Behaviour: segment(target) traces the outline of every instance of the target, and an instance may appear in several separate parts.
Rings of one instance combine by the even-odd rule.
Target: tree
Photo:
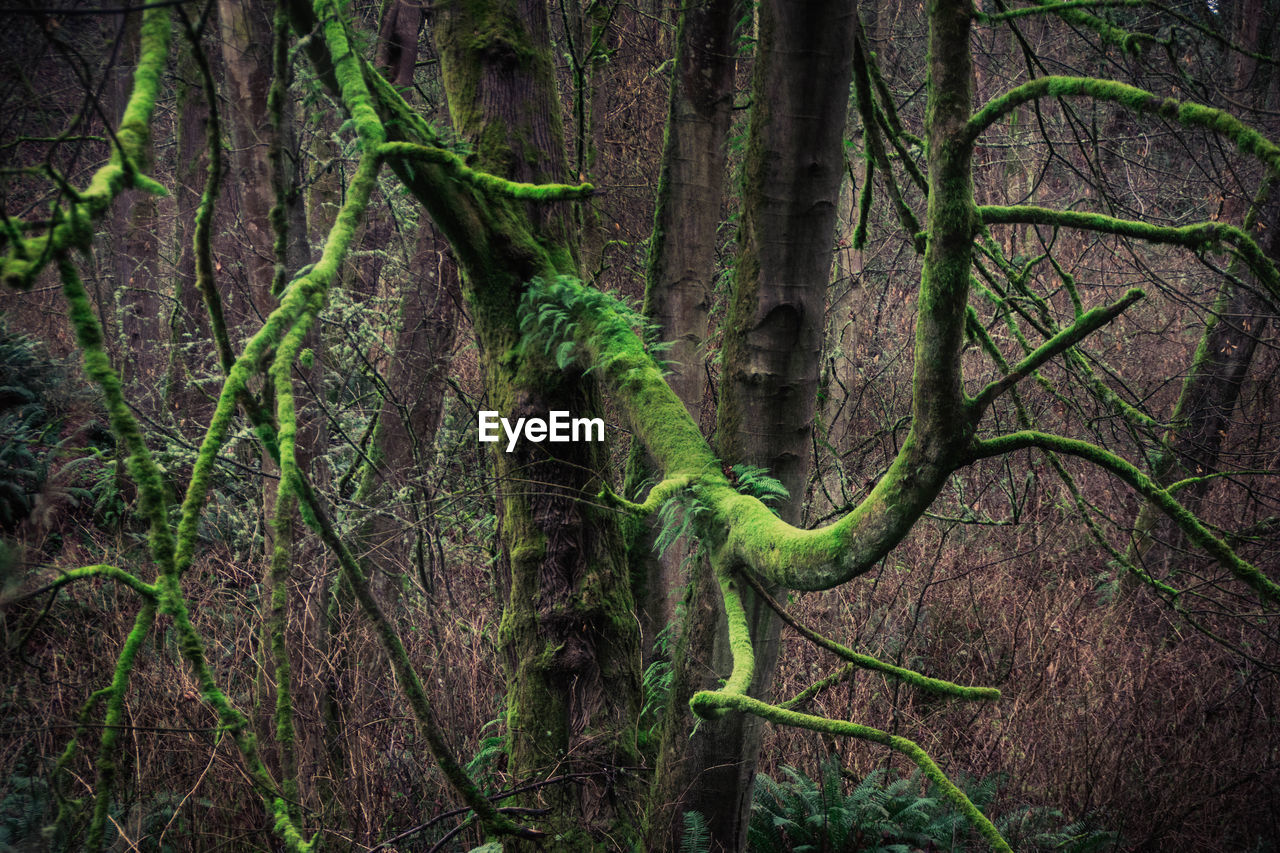
[[[1060,17],[1129,52],[1145,41],[1177,46],[1065,2],[980,13],[959,0],[929,2],[924,116],[901,112],[850,3],[761,5],[733,299],[722,332],[720,420],[715,451],[664,373],[647,319],[583,279],[573,205],[591,198],[597,188],[568,179],[547,11],[539,2],[448,3],[432,9],[430,25],[457,144],[403,97],[414,9],[392,3],[382,61],[396,68],[395,86],[361,52],[352,15],[333,2],[282,4],[274,22],[273,80],[283,89],[290,27],[321,85],[347,118],[357,166],[315,262],[284,254],[285,216],[255,213],[279,302],[259,305],[266,320],[236,349],[208,271],[209,235],[196,227],[196,266],[226,377],[179,507],[172,507],[164,475],[129,405],[75,260],[124,191],[165,192],[143,169],[172,28],[167,5],[143,12],[133,87],[104,163],[78,188],[51,169],[54,202],[45,216],[4,216],[4,282],[28,290],[46,268],[57,272],[87,373],[100,389],[116,439],[125,447],[149,536],[149,570],[97,563],[61,573],[42,592],[97,577],[117,583],[142,601],[106,686],[89,697],[59,768],[74,762],[102,708],[87,847],[100,849],[108,832],[129,683],[162,614],[219,732],[230,735],[278,841],[299,850],[316,843],[294,751],[299,727],[289,645],[288,573],[296,558],[289,526],[296,508],[341,569],[342,583],[372,627],[436,765],[486,834],[548,849],[628,848],[640,839],[647,797],[650,846],[676,845],[688,810],[707,811],[716,845],[740,849],[754,762],[751,728],[762,722],[873,742],[907,757],[995,849],[1010,849],[998,830],[918,743],[893,731],[800,710],[804,702],[859,668],[948,700],[997,701],[997,688],[961,686],[806,633],[847,666],[785,703],[767,695],[784,592],[833,589],[871,572],[914,531],[958,474],[993,458],[1017,466],[1027,449],[1044,453],[1103,549],[1200,626],[1175,578],[1157,578],[1127,561],[1090,510],[1064,458],[1080,459],[1120,480],[1220,565],[1232,598],[1247,595],[1264,637],[1280,603],[1280,586],[1225,534],[1194,515],[1137,448],[1039,428],[1018,386],[1032,376],[1053,395],[1066,396],[1046,374],[1056,360],[1070,366],[1077,395],[1150,427],[1152,419],[1100,377],[1085,344],[1144,298],[1136,288],[1091,305],[1055,251],[1056,234],[1070,229],[1235,258],[1272,298],[1280,297],[1280,272],[1244,229],[1212,221],[1175,225],[1071,206],[976,203],[976,159],[991,128],[1028,110],[1081,99],[1221,140],[1273,182],[1280,174],[1280,147],[1226,112],[1093,75],[1038,74],[975,106],[974,27]],[[609,480],[607,449],[592,441],[516,444],[489,454],[497,483],[498,545],[494,577],[504,605],[499,642],[506,672],[507,768],[529,803],[497,808],[462,766],[401,632],[369,579],[369,562],[354,552],[339,493],[318,487],[301,449],[297,366],[369,213],[385,165],[451,244],[477,343],[486,404],[506,417],[595,416],[607,399],[646,454],[658,482],[631,501]],[[823,527],[801,529],[801,497],[807,486],[845,118],[851,76],[866,160],[855,242],[866,243],[877,173],[907,251],[920,253],[908,422],[888,464],[860,498]],[[273,767],[215,667],[185,588],[214,471],[239,411],[277,466],[270,638],[274,677],[272,727],[280,758]],[[696,545],[697,561],[654,782],[641,775],[641,640],[621,521],[657,514]],[[381,461],[412,456],[387,420],[362,471],[370,491],[382,485]],[[680,98],[689,73],[725,74],[722,58],[676,63],[669,153],[680,149]],[[728,760],[735,778],[729,806],[685,793]],[[702,684],[689,671],[718,645],[729,665]],[[735,7],[713,6],[714,37],[723,45]],[[660,271],[650,282],[650,306],[666,295]],[[716,158],[716,129],[693,156]],[[1006,224],[1026,228],[1021,238],[995,239]],[[675,238],[659,206],[659,243]],[[1214,32],[1171,10],[1178,27]],[[1014,251],[1036,240],[1044,250],[1027,259]],[[65,800],[64,826],[75,824],[77,802]],[[707,728],[689,747],[693,716]],[[275,174],[275,205],[288,194]]]

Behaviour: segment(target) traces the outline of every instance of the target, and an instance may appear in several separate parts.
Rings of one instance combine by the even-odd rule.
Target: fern
[[[784,502],[790,498],[789,492],[781,482],[769,475],[768,469],[754,465],[736,464],[731,469],[735,477],[738,491],[756,498],[767,505]]]
[[[617,315],[637,332],[645,343],[646,351],[665,369],[671,365],[660,358],[673,344],[658,340],[659,325],[648,322],[634,304],[616,296],[585,285],[571,277],[562,276],[549,280],[538,277],[529,282],[519,307],[519,327],[524,338],[521,344],[529,351],[535,351],[540,344],[542,354],[550,356],[554,347],[556,366],[563,371],[574,365],[582,354],[582,348],[573,344],[580,325],[575,317],[583,313],[609,312]],[[593,366],[587,364],[584,369],[589,373]]]
[[[782,769],[788,780],[780,783],[764,775],[757,777],[748,832],[748,849],[753,853],[810,853],[845,850],[897,853],[923,849],[961,853],[979,844],[969,824],[918,771],[907,777],[896,777],[891,771],[877,770],[861,778],[848,794],[844,794],[845,773],[834,759],[824,762],[816,780],[789,766]],[[1118,836],[1083,821],[1067,823],[1059,811],[1022,807],[995,820],[1014,849],[1029,851],[1069,851],[1073,853],[1100,853],[1118,844]],[[995,774],[981,780],[957,780],[970,799],[986,812],[1003,780]]]
[[[711,840],[709,827],[705,818],[699,811],[689,811],[684,813],[683,818],[684,829],[681,841],[680,853],[709,853]]]
[[[687,568],[689,561],[696,558],[698,551],[697,544],[700,540],[701,525],[710,514],[710,507],[689,492],[682,490],[662,504],[658,512],[658,531],[655,541],[655,549],[660,557],[665,555],[671,546],[682,539],[695,546],[688,548],[681,565],[682,570]]]
[[[497,770],[505,763],[507,756],[507,738],[499,733],[481,737],[476,754],[466,763],[465,768],[468,774],[484,787],[495,788]],[[505,719],[504,713],[485,723],[481,729],[481,734],[492,728],[500,728]]]

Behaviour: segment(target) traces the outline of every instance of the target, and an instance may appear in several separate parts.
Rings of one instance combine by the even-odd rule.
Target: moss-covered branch
[[[66,571],[54,580],[34,590],[21,594],[22,600],[53,592],[76,581],[99,577],[114,581],[132,590],[147,599],[154,600],[158,594],[156,587],[142,580],[132,573],[112,565],[99,564],[78,568]]]
[[[848,663],[837,670],[813,683],[787,701],[778,703],[778,707],[789,710],[795,710],[808,701],[819,694],[848,679],[862,668],[853,663]]]
[[[561,334],[570,331],[582,364],[593,365],[631,422],[636,437],[642,442],[667,480],[684,479],[694,496],[711,510],[705,534],[708,544],[736,563],[741,562],[771,582],[794,590],[830,589],[872,568],[900,540],[929,505],[962,455],[954,435],[944,442],[922,437],[918,429],[910,433],[896,462],[864,501],[838,523],[816,530],[801,530],[779,519],[765,504],[734,489],[722,472],[722,466],[685,407],[666,382],[661,369],[627,320],[614,311],[612,300],[575,281],[562,278],[549,283],[531,284],[523,311],[537,313],[549,303],[572,321],[561,323]],[[959,418],[945,424],[948,433],[955,433]]]
[[[68,193],[67,205],[55,207],[51,219],[51,226],[44,234],[31,238],[16,238],[13,224],[6,219],[8,251],[0,261],[0,277],[9,286],[23,290],[31,288],[37,274],[48,264],[73,248],[87,249],[93,238],[93,221],[104,215],[117,196],[126,189],[136,188],[162,195],[168,194],[164,188],[143,174],[138,166],[150,136],[150,126],[168,54],[171,28],[168,7],[159,6],[146,9],[141,22],[139,60],[135,69],[131,92],[114,137],[116,145],[108,162],[95,172],[86,188]]]
[[[644,501],[639,503],[630,501],[617,494],[606,484],[597,497],[603,504],[616,507],[638,516],[648,515],[660,509],[665,502],[671,499],[690,484],[689,477],[678,477],[664,480],[654,485],[650,490]]]
[[[996,851],[1012,853],[1011,848],[991,822],[961,790],[951,782],[929,755],[912,740],[868,726],[806,714],[785,709],[742,694],[723,691],[703,691],[694,695],[690,703],[699,715],[709,716],[729,710],[753,714],[776,724],[806,729],[831,735],[846,736],[881,744],[908,757],[973,824]]]
[[[1167,489],[1162,488],[1136,467],[1117,455],[1087,442],[1032,430],[1023,430],[976,443],[970,451],[973,460],[1009,453],[1021,449],[1033,447],[1084,459],[1112,473],[1123,481],[1172,519],[1191,541],[1200,546],[1229,570],[1235,577],[1255,591],[1261,600],[1273,604],[1280,604],[1280,587],[1253,565],[1237,555],[1229,545],[1216,536],[1193,514],[1175,500]]]
[[[748,571],[740,574],[768,606],[775,611],[784,622],[810,641],[862,669],[878,672],[928,692],[970,700],[998,700],[1002,695],[997,688],[964,686],[946,680],[929,677],[918,672],[891,664],[865,654],[857,652],[811,629],[799,622],[778,603]]]
[[[530,201],[551,201],[586,198],[594,192],[594,186],[589,183],[574,185],[550,183],[540,184],[511,181],[489,173],[470,168],[457,154],[443,148],[406,142],[386,142],[377,149],[384,156],[426,162],[442,166],[447,173],[488,192],[514,199]]]
[[[1100,306],[1082,314],[1068,327],[1060,331],[1030,353],[1003,377],[987,385],[970,403],[972,416],[976,421],[993,400],[1018,383],[1048,361],[1081,341],[1087,336],[1115,318],[1133,304],[1144,297],[1143,292],[1137,288],[1129,290],[1123,298],[1107,306]]]
[[[1035,15],[1048,14],[1058,15],[1076,10],[1104,7],[1143,7],[1149,5],[1150,0],[1060,0],[1056,2],[1043,2],[998,13],[974,12],[975,20],[985,24],[993,24]]]
[[[147,596],[121,651],[106,696],[107,702],[98,758],[98,780],[94,811],[87,838],[88,849],[99,850],[103,841],[116,768],[115,757],[127,689],[138,650],[153,624],[158,610],[172,617],[182,655],[193,671],[204,699],[217,713],[223,726],[233,735],[251,777],[256,781],[268,812],[273,814],[291,848],[302,852],[310,848],[284,810],[284,801],[275,794],[275,785],[260,758],[246,719],[230,702],[217,685],[205,659],[202,642],[192,623],[180,586],[179,551],[169,523],[164,482],[126,402],[118,375],[111,367],[103,346],[103,333],[75,267],[64,254],[56,258],[70,317],[84,360],[86,372],[102,391],[112,431],[129,452],[125,463],[139,490],[140,514],[150,522],[150,548],[160,571],[153,598]]]
[[[1198,250],[1212,249],[1225,242],[1233,246],[1250,269],[1263,283],[1274,298],[1280,299],[1280,271],[1248,234],[1239,227],[1219,222],[1203,222],[1180,226],[1162,226],[1136,220],[1127,220],[1096,213],[1060,210],[1028,205],[1011,206],[980,206],[978,212],[984,224],[1025,224],[1067,227]]]
[[[212,248],[212,224],[215,205],[220,194],[223,163],[220,114],[218,108],[219,94],[207,56],[202,48],[199,33],[183,13],[184,31],[200,74],[208,116],[206,132],[206,149],[209,160],[206,170],[205,183],[193,222],[193,254],[195,265],[195,283],[209,316],[211,332],[223,372],[229,371],[235,358],[214,276],[215,269]]]
[[[1085,97],[1118,103],[1137,112],[1157,115],[1188,127],[1205,129],[1226,137],[1242,152],[1256,157],[1273,173],[1280,174],[1280,147],[1224,110],[1163,97],[1145,90],[1116,81],[1085,77],[1047,76],[1022,84],[990,102],[970,118],[963,137],[970,144],[998,119],[1025,103],[1047,97]]]

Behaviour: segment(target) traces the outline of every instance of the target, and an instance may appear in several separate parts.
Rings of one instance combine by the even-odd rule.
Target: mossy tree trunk
[[[494,444],[494,464],[499,483],[500,577],[505,587],[501,639],[508,680],[509,771],[520,781],[552,775],[577,777],[571,782],[540,789],[539,795],[553,810],[552,830],[564,850],[603,845],[634,818],[634,777],[601,769],[636,766],[636,724],[639,707],[638,636],[617,518],[590,500],[603,484],[608,463],[602,446],[593,442],[539,443],[520,441],[510,453]],[[508,418],[545,417],[554,409],[589,417],[598,407],[592,385],[579,374],[560,373],[542,352],[522,350],[517,307],[527,283],[535,277],[577,276],[576,254],[565,206],[494,199],[474,208],[477,198],[442,199],[433,187],[422,199],[448,234],[462,268],[464,289],[480,347],[488,407]],[[540,2],[457,3],[440,9],[434,27],[451,115],[458,132],[475,145],[474,165],[492,174],[529,183],[557,182],[566,174],[546,7]]]
[[[723,381],[718,416],[719,455],[726,463],[765,467],[791,494],[778,513],[793,525],[800,520],[811,463],[812,437],[839,190],[844,170],[843,138],[852,72],[856,6],[848,0],[761,3],[747,155],[742,172],[742,216],[736,272],[722,350]],[[705,563],[698,565],[690,594],[688,634],[676,659],[672,703],[664,733],[649,843],[675,849],[682,833],[684,812],[697,811],[707,819],[714,850],[743,850],[764,720],[743,714],[703,722],[690,738],[692,721],[682,710],[695,691],[715,688],[733,667],[729,634],[717,606],[721,593]],[[780,624],[775,614],[748,592],[743,596],[757,665],[749,693],[767,697],[778,652]]]

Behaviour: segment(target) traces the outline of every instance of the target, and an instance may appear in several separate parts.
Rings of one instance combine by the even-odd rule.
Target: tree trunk
[[[848,0],[822,0],[800,3],[777,0],[761,3],[747,158],[743,168],[743,207],[735,285],[724,333],[723,376],[718,426],[720,456],[726,463],[762,466],[783,483],[792,497],[778,512],[787,522],[799,521],[811,459],[811,443],[839,189],[843,173],[843,137],[852,69],[856,9]],[[714,850],[744,850],[747,824],[763,722],[754,716],[735,714],[716,720],[704,720],[690,740],[689,697],[699,689],[715,689],[732,665],[717,585],[705,563],[695,569],[690,628],[681,645],[663,738],[650,845],[677,849],[686,812],[697,811],[707,820]],[[780,622],[756,596],[743,595],[757,664],[750,695],[767,697],[778,652]]]
[[[386,576],[415,564],[409,555],[417,548],[410,543],[426,534],[417,524],[409,524],[379,510],[385,507],[406,515],[425,512],[427,495],[420,481],[426,475],[441,418],[452,351],[457,332],[457,300],[461,297],[457,267],[434,228],[426,221],[420,227],[408,280],[401,285],[400,322],[387,375],[389,394],[382,401],[366,467],[356,498],[374,511],[360,533],[359,551],[370,555],[369,576]],[[429,567],[419,562],[415,567],[427,592],[434,586]],[[410,498],[397,497],[408,490]]]
[[[735,63],[733,36],[743,8],[740,0],[713,0],[688,4],[681,13],[667,125],[646,280],[644,315],[658,327],[657,337],[672,344],[665,357],[670,363],[667,381],[698,423],[707,387],[706,344],[715,272],[715,251],[723,201],[727,135],[731,117]],[[663,555],[654,554],[650,524],[636,522],[629,551],[646,655],[651,651],[655,636],[672,622],[685,584],[681,566],[687,553],[679,543]],[[632,447],[627,476],[627,493],[632,496],[654,472],[641,447]]]
[[[135,190],[126,192],[112,212],[110,227],[114,247],[114,289],[121,341],[120,374],[123,381],[141,410],[153,417],[160,411],[159,380],[165,359],[163,349],[165,336],[161,334],[161,299],[157,291],[156,270],[160,249],[158,242],[158,207],[156,197],[150,193]],[[127,16],[120,50],[126,61],[114,78],[109,114],[121,115],[131,90],[131,72],[138,53],[140,13]],[[143,149],[145,160],[138,165],[144,172],[150,170],[153,147],[151,139],[146,139]]]
[[[1251,366],[1259,336],[1269,317],[1263,284],[1253,278],[1243,264],[1235,264],[1235,273],[1247,280],[1245,288],[1228,278],[1223,280],[1172,415],[1165,449],[1153,467],[1152,478],[1163,487],[1185,478],[1205,477],[1219,471],[1219,458],[1243,384]],[[1188,544],[1178,528],[1152,504],[1143,504],[1136,520],[1128,557],[1156,577],[1172,577]],[[1278,100],[1276,75],[1273,66],[1240,52],[1236,57],[1234,76],[1246,106],[1273,111]],[[1275,39],[1276,25],[1280,17],[1280,4],[1251,0],[1240,7],[1235,29],[1235,44],[1243,51],[1257,52]],[[1280,181],[1269,177],[1269,195],[1255,213],[1257,221],[1252,233],[1269,259],[1280,262]],[[1230,197],[1223,207],[1224,220],[1233,223],[1249,219],[1247,199],[1254,197],[1254,187],[1238,185],[1223,189]],[[1198,513],[1215,480],[1204,478],[1177,491],[1178,499],[1187,510]],[[1136,589],[1136,580],[1126,575],[1124,587]]]
[[[207,136],[210,119],[207,101],[196,64],[188,51],[197,49],[185,43],[180,53],[175,124],[175,172],[174,191],[176,211],[174,237],[177,256],[174,303],[170,319],[170,356],[165,387],[166,405],[183,434],[193,436],[201,434],[213,412],[213,389],[201,387],[200,377],[213,374],[216,363],[209,322],[203,300],[196,283],[196,262],[194,245],[194,218],[204,190],[208,165]]]
[[[424,4],[418,0],[392,0],[386,6],[378,33],[378,62],[387,71],[387,79],[399,88],[406,89],[412,86],[417,56],[418,39],[424,17]]]
[[[638,635],[616,516],[593,505],[608,466],[604,448],[594,442],[538,443],[521,441],[509,454],[495,445],[493,455],[499,484],[500,576],[506,586],[501,638],[508,678],[509,771],[520,781],[551,776],[570,777],[573,781],[540,788],[535,795],[552,807],[552,849],[577,850],[605,847],[634,821],[635,777],[601,770],[636,766],[636,724],[639,708]],[[477,214],[485,219],[460,224],[456,208],[442,209],[451,201],[427,192],[422,198],[450,238],[464,273],[464,287],[480,347],[488,407],[508,418],[545,417],[555,409],[586,417],[598,409],[594,388],[581,377],[558,371],[541,352],[519,350],[518,301],[530,278],[577,274],[576,254],[563,204],[486,200]],[[544,182],[564,179],[563,143],[545,7],[541,2],[508,0],[481,9],[464,3],[438,9],[435,31],[451,116],[458,132],[475,144],[474,166],[516,181]]]
[[[268,150],[269,117],[267,100],[272,77],[272,27],[267,7],[256,0],[218,0],[218,19],[226,84],[225,97],[231,153],[225,196],[227,206],[237,215],[225,217],[237,225],[228,236],[227,254],[233,262],[223,265],[222,280],[228,284],[222,288],[228,321],[233,336],[247,326],[255,329],[272,309],[274,301],[270,293],[274,264],[270,211],[274,202]]]

